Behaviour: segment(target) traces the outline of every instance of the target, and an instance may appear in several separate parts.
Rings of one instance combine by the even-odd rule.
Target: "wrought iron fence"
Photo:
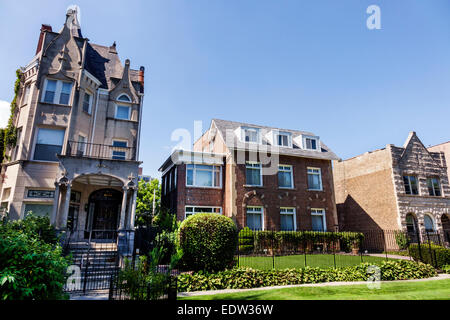
[[[131,147],[110,145],[97,144],[77,141],[69,141],[67,145],[66,155],[80,157],[92,158],[101,159],[124,160],[135,160],[135,148]]]
[[[253,231],[246,228],[239,231],[237,259],[236,264],[241,267],[250,267],[260,269],[266,269],[303,268],[307,266],[316,267],[335,268],[356,265],[365,262],[375,263],[385,260],[399,259],[423,261],[439,268],[439,264],[436,258],[437,247],[448,246],[448,242],[443,241],[446,235],[438,232],[427,232],[423,235],[411,234],[397,230],[368,230],[360,232],[332,232],[298,231]]]

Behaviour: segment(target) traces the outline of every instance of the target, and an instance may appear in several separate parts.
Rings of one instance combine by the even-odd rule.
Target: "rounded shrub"
[[[231,266],[234,264],[234,256],[236,252],[238,241],[238,232],[235,224],[231,219],[224,216],[213,213],[200,213],[191,216],[181,223],[180,230],[180,246],[183,251],[183,260],[185,268],[195,271],[201,270],[208,271],[219,271]]]

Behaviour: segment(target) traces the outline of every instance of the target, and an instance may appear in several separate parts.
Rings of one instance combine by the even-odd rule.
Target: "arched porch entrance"
[[[113,239],[118,229],[120,221],[121,206],[123,195],[123,193],[114,189],[107,188],[94,191],[89,197],[88,208],[88,215],[86,220],[85,237],[89,237],[90,230],[92,232],[92,239]]]

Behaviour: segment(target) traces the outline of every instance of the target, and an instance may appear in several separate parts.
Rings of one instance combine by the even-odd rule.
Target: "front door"
[[[88,219],[89,223],[88,231],[92,231],[92,239],[111,239],[115,238],[119,221],[122,198],[122,192],[112,189],[101,189],[103,190],[98,190],[92,193],[89,199],[89,215]]]

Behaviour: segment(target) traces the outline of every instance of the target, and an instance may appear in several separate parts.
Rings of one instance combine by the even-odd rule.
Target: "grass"
[[[275,259],[271,256],[256,256],[252,257],[248,256],[241,256],[239,259],[239,267],[249,267],[262,270],[293,268],[305,268],[305,255],[289,255],[287,256],[275,256]],[[363,262],[379,263],[387,258],[381,257],[349,255],[336,254],[336,257],[331,254],[306,254],[306,265],[312,267],[322,267],[320,268],[334,267],[334,263],[336,260],[336,267],[344,267],[357,265]]]
[[[299,287],[279,289],[261,290],[223,294],[186,297],[179,297],[178,300],[278,300],[450,300],[450,279],[440,280],[414,282],[405,282],[381,283],[381,289],[370,289],[365,285],[326,286],[320,287]]]

